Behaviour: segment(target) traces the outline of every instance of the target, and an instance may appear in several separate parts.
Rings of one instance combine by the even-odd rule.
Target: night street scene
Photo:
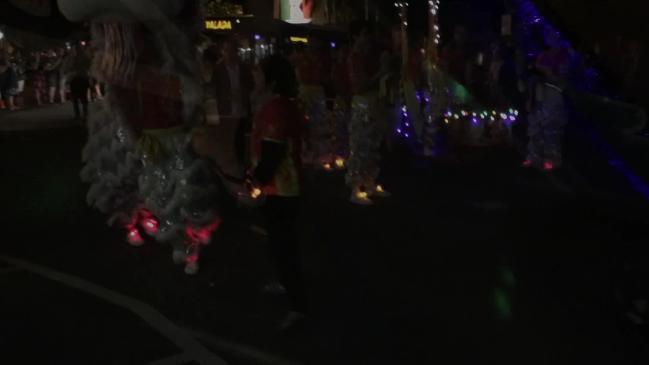
[[[649,52],[649,26],[643,1],[626,0],[2,0],[0,10],[0,365],[376,365],[474,365],[649,364]]]

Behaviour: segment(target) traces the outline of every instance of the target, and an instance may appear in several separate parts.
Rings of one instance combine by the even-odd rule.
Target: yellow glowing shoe
[[[392,196],[392,194],[384,189],[383,186],[379,184],[380,185],[377,185],[372,196],[374,196],[382,198],[387,198]]]
[[[358,191],[354,193],[353,192],[349,202],[360,205],[372,205],[373,201],[369,198],[369,194],[366,192],[360,191]]]
[[[335,165],[337,169],[344,169],[345,167],[345,160],[341,157],[337,157],[335,161]]]

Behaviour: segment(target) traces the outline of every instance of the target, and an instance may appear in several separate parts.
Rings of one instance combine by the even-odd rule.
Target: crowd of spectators
[[[4,50],[0,51],[0,109],[9,111],[51,104],[65,104],[73,100],[73,86],[71,81],[80,74],[84,74],[88,79],[88,85],[84,89],[84,96],[82,101],[92,101],[103,97],[102,85],[90,76],[89,62],[79,62],[80,57],[90,59],[90,47],[85,47],[85,41],[65,47],[54,47],[44,50],[28,52],[16,49]],[[84,71],[78,68],[85,67]]]

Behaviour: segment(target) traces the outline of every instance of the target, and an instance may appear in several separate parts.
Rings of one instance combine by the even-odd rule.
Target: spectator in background
[[[223,44],[221,51],[222,59],[214,68],[211,81],[207,89],[207,94],[215,99],[218,111],[218,124],[215,128],[221,143],[225,144],[223,157],[230,168],[224,165],[220,166],[225,169],[227,173],[233,176],[242,176],[245,164],[245,137],[250,129],[250,95],[253,83],[251,74],[249,69],[241,60],[238,53],[238,45],[235,39],[230,39]]]
[[[471,68],[471,64],[467,44],[467,32],[465,27],[460,25],[455,25],[453,40],[442,49],[441,63],[442,69],[448,74],[457,82],[463,85],[466,85],[469,78],[469,69]]]
[[[44,69],[47,83],[48,92],[49,100],[48,98],[50,104],[54,104],[57,91],[60,85],[60,69],[62,60],[55,50],[52,49],[48,51],[48,57],[45,63]]]
[[[16,109],[20,108],[23,102],[22,94],[24,93],[26,73],[24,60],[20,52],[16,52],[16,53],[13,59],[10,63],[10,67],[12,68],[15,73],[16,83],[15,81],[15,86],[14,105]]]
[[[35,53],[33,56],[33,61],[30,68],[31,76],[31,81],[37,106],[41,106],[44,102],[43,98],[47,96],[47,83],[46,74],[43,62],[39,53]]]
[[[263,70],[259,64],[253,68],[252,73],[253,78],[254,82],[254,87],[251,93],[251,110],[253,117],[257,112],[272,96],[272,91],[271,86],[267,82]]]
[[[63,104],[67,102],[67,98],[68,84],[69,80],[67,76],[69,68],[70,68],[75,56],[66,53],[64,49],[59,49],[57,53],[59,55],[61,62],[59,69],[59,82],[58,91],[59,89],[60,102]]]
[[[71,95],[73,103],[73,107],[76,120],[85,120],[88,115],[88,103],[87,92],[90,86],[89,76],[90,60],[82,48],[75,46],[68,56],[69,62],[65,71],[65,76],[70,82]]]
[[[4,57],[0,53],[0,110],[2,110],[6,109],[6,106],[4,100],[5,97],[4,92],[4,85],[5,81],[4,81],[6,76],[5,73],[7,69],[7,65]]]
[[[15,68],[9,60],[8,57],[3,57],[5,58],[0,59],[0,93],[3,97],[7,107],[10,111],[16,110],[15,98],[18,93],[18,77]]]

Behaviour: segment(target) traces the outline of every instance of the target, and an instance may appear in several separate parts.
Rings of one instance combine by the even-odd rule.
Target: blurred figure
[[[24,99],[23,94],[25,89],[26,77],[26,66],[25,61],[21,53],[17,53],[14,65],[17,77],[17,92],[16,96],[20,101],[15,103],[21,103],[16,107],[24,107]]]
[[[6,104],[6,107],[10,110],[16,110],[15,98],[18,93],[18,77],[15,68],[10,61],[8,57],[0,58],[0,93]]]
[[[252,73],[254,84],[254,86],[250,96],[251,102],[251,113],[254,117],[259,109],[271,98],[273,94],[272,89],[272,85],[269,85],[264,74],[262,67],[258,65],[253,68]]]
[[[528,154],[523,166],[528,166],[552,170],[562,165],[562,140],[564,127],[567,122],[567,113],[564,101],[563,91],[566,85],[566,79],[571,63],[571,56],[569,52],[562,44],[557,34],[550,31],[546,37],[546,50],[539,55],[535,64],[536,82],[533,88],[532,98],[529,103],[530,111],[528,133],[529,139]]]
[[[73,103],[73,108],[76,120],[85,120],[88,115],[88,101],[87,92],[90,86],[89,76],[90,60],[84,50],[81,47],[77,46],[73,48],[68,56],[69,60],[68,68],[65,71],[65,78],[69,80],[71,92],[71,96]]]
[[[34,92],[34,97],[36,101],[37,107],[42,105],[47,94],[47,82],[46,75],[44,67],[44,62],[42,62],[40,53],[36,53],[32,56],[34,56],[33,61],[30,67],[32,88]]]
[[[441,61],[442,69],[448,74],[457,82],[463,85],[466,85],[469,77],[469,70],[471,66],[467,45],[467,32],[465,27],[457,24],[454,29],[453,40],[443,48],[442,52]]]
[[[355,35],[354,46],[348,61],[348,69],[351,88],[353,93],[352,106],[352,114],[349,126],[349,147],[350,155],[347,166],[346,182],[352,191],[350,201],[355,204],[372,205],[371,197],[385,197],[389,195],[377,181],[380,171],[380,148],[387,129],[387,119],[379,97],[379,84],[383,75],[380,68],[380,54],[375,43],[370,25],[364,25]]]
[[[272,56],[261,62],[264,83],[271,89],[272,95],[260,108],[256,114],[253,128],[251,148],[253,166],[252,170],[253,186],[259,186],[266,198],[263,209],[266,217],[270,252],[278,273],[281,285],[286,289],[290,302],[290,311],[281,326],[285,330],[308,313],[308,306],[297,235],[297,224],[303,191],[301,149],[303,141],[305,119],[293,99],[297,93],[297,84],[293,66],[282,56]]]
[[[326,97],[325,93],[323,76],[325,71],[323,60],[322,43],[318,38],[311,36],[307,48],[299,47],[291,59],[296,72],[299,85],[299,98],[301,105],[307,116],[309,121],[308,129],[307,148],[308,161],[320,167],[329,160],[327,144],[330,140],[329,136],[330,128],[327,122]]]
[[[227,174],[234,176],[242,176],[245,165],[245,136],[251,130],[250,113],[250,97],[253,81],[249,68],[241,60],[238,53],[238,46],[235,39],[230,39],[223,44],[221,51],[222,60],[214,67],[211,80],[207,89],[208,99],[215,100],[217,117],[212,123],[212,137],[216,139],[215,143],[222,146],[222,151],[220,155],[221,162],[220,164]]]
[[[68,86],[69,80],[67,76],[67,72],[66,68],[71,66],[65,64],[74,62],[74,55],[68,54],[63,48],[59,48],[57,53],[61,61],[61,64],[59,68],[59,83],[58,87],[60,102],[64,105],[67,101],[67,96]]]
[[[57,90],[60,85],[60,69],[62,61],[61,57],[52,49],[48,51],[47,58],[44,68],[47,84],[49,100],[49,104],[54,104]]]

